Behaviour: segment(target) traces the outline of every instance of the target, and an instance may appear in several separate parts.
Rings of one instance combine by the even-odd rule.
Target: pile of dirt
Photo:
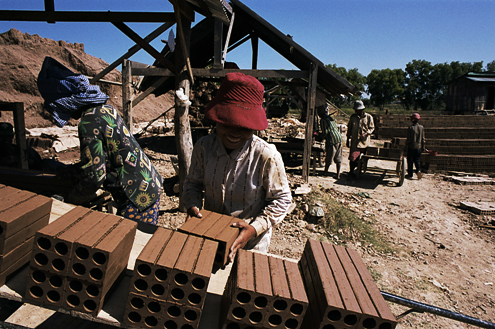
[[[43,108],[43,100],[37,88],[36,80],[44,59],[47,56],[52,57],[73,71],[91,77],[96,75],[109,65],[101,59],[92,56],[84,52],[84,43],[68,43],[64,41],[57,41],[22,32],[14,29],[0,34],[0,89],[0,101],[9,102],[24,102],[25,114],[25,120],[27,128],[52,126],[49,115]],[[136,122],[148,121],[159,116],[173,105],[173,94],[166,94],[158,97],[149,96],[133,109],[133,117]],[[102,82],[98,84],[101,90],[109,96],[109,103],[121,112],[122,108],[122,90],[121,86]],[[121,73],[115,68],[102,79],[121,83]],[[12,122],[11,117],[5,112],[1,112],[2,116],[0,120]],[[173,117],[173,111],[169,111],[168,117]]]

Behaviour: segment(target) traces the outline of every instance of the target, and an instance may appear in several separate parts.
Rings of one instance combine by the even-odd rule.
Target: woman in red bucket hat
[[[264,87],[255,77],[236,72],[226,74],[215,98],[206,107],[205,116],[216,123],[216,133],[203,137],[195,144],[192,155],[190,168],[183,187],[181,200],[183,208],[187,209],[188,217],[202,217],[200,209],[207,210],[243,219],[233,225],[241,229],[239,236],[232,245],[229,256],[232,263],[238,249],[242,248],[267,252],[271,240],[272,228],[280,223],[284,218],[292,201],[291,194],[281,155],[274,146],[257,137],[253,132],[267,129],[268,123],[263,105]]]
[[[417,122],[421,119],[419,113],[413,113],[410,118],[412,123],[409,127],[407,133],[407,137],[405,149],[407,153],[407,174],[405,178],[412,179],[413,175],[413,166],[415,166],[418,179],[422,179],[422,175],[420,163],[420,159],[422,151],[425,150],[425,138],[424,127]]]

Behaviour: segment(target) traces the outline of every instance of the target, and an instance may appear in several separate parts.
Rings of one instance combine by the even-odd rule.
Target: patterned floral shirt
[[[103,186],[114,195],[124,195],[141,211],[149,207],[159,199],[162,189],[162,178],[150,161],[124,123],[116,109],[109,105],[104,105],[91,108],[83,112],[78,128],[81,154],[81,165],[84,172],[83,178],[74,189],[84,194],[88,191],[94,192],[99,188]]]

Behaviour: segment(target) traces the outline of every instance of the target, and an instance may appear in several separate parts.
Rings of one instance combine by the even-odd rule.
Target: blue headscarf
[[[95,85],[90,85],[88,78],[84,75],[80,75],[73,72],[51,57],[45,57],[37,82],[38,88],[45,101],[44,106],[51,114],[58,127],[62,127],[70,120],[72,113],[80,109],[89,105],[94,105],[105,104],[108,99],[107,95],[100,91],[99,87]]]

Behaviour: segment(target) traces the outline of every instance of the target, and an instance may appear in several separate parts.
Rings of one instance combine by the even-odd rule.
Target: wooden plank
[[[55,310],[48,309],[30,304],[25,303],[11,316],[4,321],[11,324],[12,324],[29,328],[36,328],[39,324],[44,322],[56,312]]]
[[[175,17],[174,13],[158,12],[125,12],[109,11],[105,12],[89,11],[56,11],[52,12],[25,10],[0,10],[0,20],[19,21],[38,21],[45,22],[49,21],[58,22],[131,22],[152,23],[175,22]]]

